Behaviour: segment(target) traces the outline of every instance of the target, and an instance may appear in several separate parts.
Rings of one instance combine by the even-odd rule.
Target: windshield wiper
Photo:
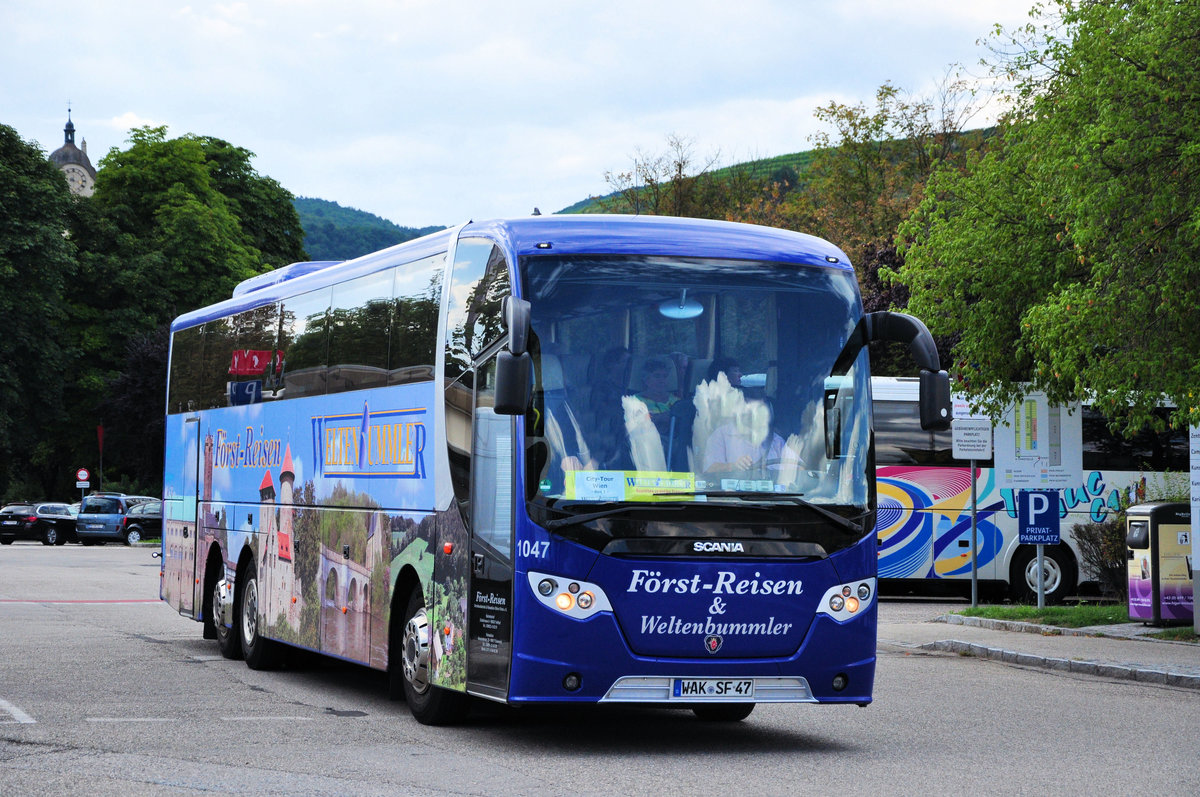
[[[645,509],[650,506],[659,511],[672,510],[681,510],[688,507],[684,505],[674,505],[665,506],[650,504],[639,503],[630,505],[624,505],[590,513],[569,516],[555,519],[547,522],[544,527],[551,531],[567,526],[581,524],[595,520],[627,513],[632,511]]]
[[[804,493],[775,493],[748,491],[702,490],[691,492],[658,492],[653,495],[657,497],[667,496],[671,497],[698,496],[724,498],[733,498],[753,502],[754,506],[766,508],[772,506],[771,500],[781,500],[807,509],[823,517],[841,528],[856,534],[862,534],[862,528],[860,523],[831,511],[819,505],[806,500],[802,497]]]

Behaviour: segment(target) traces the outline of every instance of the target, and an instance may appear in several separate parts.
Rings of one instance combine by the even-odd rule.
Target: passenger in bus
[[[798,441],[793,438],[785,439],[774,426],[774,413],[770,402],[754,400],[748,402],[732,416],[720,423],[708,436],[704,446],[702,471],[708,474],[751,474],[772,478],[777,484],[790,484],[805,466],[798,451]]]
[[[643,389],[633,396],[646,405],[651,420],[657,428],[660,434],[666,434],[669,428],[670,412],[673,405],[679,400],[679,396],[671,392],[668,388],[670,376],[670,367],[665,359],[655,358],[647,361],[642,368]]]

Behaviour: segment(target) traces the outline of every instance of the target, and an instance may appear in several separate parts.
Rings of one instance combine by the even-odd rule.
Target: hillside
[[[794,187],[799,177],[808,172],[816,151],[810,150],[741,163],[713,170],[710,174],[719,179],[728,178],[736,171],[758,180],[767,180]],[[615,196],[615,192],[601,197],[588,197],[556,212],[562,214],[604,212],[602,208],[603,201]]]
[[[297,197],[293,201],[305,234],[304,246],[311,260],[345,260],[369,253],[443,229],[439,226],[420,228],[402,227],[380,217],[357,209],[344,207],[335,202],[315,198]]]

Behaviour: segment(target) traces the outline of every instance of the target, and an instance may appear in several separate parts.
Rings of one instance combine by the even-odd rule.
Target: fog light
[[[841,590],[843,597],[849,597],[852,593],[852,588],[848,585],[844,585]]]
[[[590,609],[594,602],[594,597],[591,592],[584,592],[578,596],[577,599],[578,606],[582,609]]]
[[[538,585],[538,590],[541,595],[548,598],[555,590],[557,585],[552,579],[543,579]]]
[[[843,673],[839,673],[833,678],[832,685],[833,690],[839,692],[844,690],[848,685],[848,676]]]
[[[570,610],[573,607],[574,601],[573,597],[567,593],[560,593],[556,599],[556,604],[559,609],[565,612]]]
[[[858,586],[858,596],[860,600],[867,600],[870,596],[871,592],[870,585],[863,583]]]
[[[838,612],[842,610],[845,604],[844,599],[838,595],[834,595],[830,597],[829,605],[831,610],[835,612]]]
[[[577,594],[580,590],[580,584],[573,582],[568,585],[568,591],[572,594]]]
[[[577,673],[569,673],[563,680],[563,688],[568,691],[577,691],[581,686],[581,676]]]

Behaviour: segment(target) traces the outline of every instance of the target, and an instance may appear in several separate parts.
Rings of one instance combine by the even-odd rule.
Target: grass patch
[[[1145,636],[1158,639],[1196,643],[1200,642],[1200,637],[1194,632],[1194,628],[1190,626],[1182,626],[1162,629],[1162,630],[1146,634]]]
[[[1035,606],[1018,605],[1004,606],[984,606],[973,608],[965,608],[955,612],[962,615],[993,619],[1025,622],[1069,628],[1076,628],[1099,625],[1111,625],[1130,622],[1125,605],[1110,605],[1082,604],[1075,606],[1050,606],[1040,609]]]

